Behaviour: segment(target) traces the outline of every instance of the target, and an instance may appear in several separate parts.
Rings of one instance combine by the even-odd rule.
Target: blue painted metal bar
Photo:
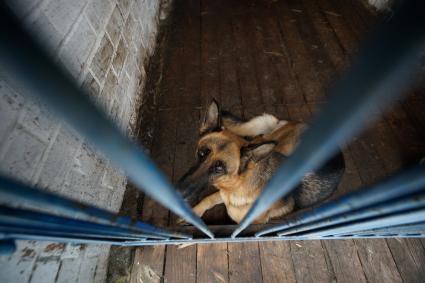
[[[0,177],[0,199],[5,200],[9,199],[15,201],[20,201],[34,206],[38,206],[44,209],[56,211],[61,214],[72,218],[82,217],[95,219],[101,223],[118,226],[118,227],[131,229],[140,233],[144,233],[152,235],[156,235],[168,238],[174,237],[181,238],[191,238],[191,236],[179,233],[166,231],[140,221],[136,221],[128,217],[118,216],[108,211],[91,206],[69,199],[56,195],[46,191],[41,191],[30,187],[10,179]]]
[[[88,232],[86,231],[82,232],[78,230],[74,232],[58,229],[57,231],[52,229],[46,229],[45,227],[41,226],[36,227],[32,226],[24,226],[8,225],[4,225],[0,223],[0,228],[3,234],[2,238],[10,238],[9,235],[18,233],[24,237],[29,235],[30,239],[34,235],[38,235],[62,237],[67,237],[75,239],[100,239],[111,241],[136,241],[147,240],[147,238],[141,237],[133,237],[112,235],[101,234],[93,232]],[[166,240],[164,239],[154,239],[157,240]]]
[[[405,225],[423,222],[425,218],[425,209],[423,208],[417,210],[390,215],[386,216],[378,217],[371,219],[353,222],[354,223],[345,223],[341,225],[336,225],[335,227],[319,229],[318,230],[302,233],[301,232],[300,236],[305,237],[331,237],[335,235],[352,234],[370,229],[372,227],[376,229],[399,225],[401,223]]]
[[[425,189],[425,171],[423,166],[415,168],[403,175],[398,175],[366,191],[351,194],[337,201],[331,202],[270,229],[259,232],[256,236],[279,232],[278,236],[254,238],[241,237],[235,238],[247,225],[279,198],[290,192],[298,183],[305,173],[316,168],[332,155],[338,144],[360,130],[364,118],[374,106],[387,104],[393,100],[415,69],[417,52],[424,39],[425,21],[415,13],[425,6],[419,0],[405,4],[405,10],[397,13],[390,24],[370,44],[369,49],[360,56],[359,62],[334,90],[332,99],[306,134],[296,152],[282,166],[231,238],[208,239],[192,239],[187,235],[165,231],[142,222],[135,222],[127,217],[121,217],[107,211],[35,189],[0,177],[0,199],[11,198],[58,211],[62,214],[72,217],[95,218],[95,222],[12,208],[0,207],[0,247],[12,247],[10,239],[27,239],[50,240],[80,243],[104,243],[128,246],[137,246],[163,244],[232,242],[251,241],[338,238],[425,237],[425,195],[411,195]],[[27,90],[29,95],[41,100],[81,133],[117,165],[126,170],[130,178],[148,194],[196,226],[211,238],[214,236],[205,225],[193,212],[144,153],[121,134],[78,88],[65,72],[60,70],[25,34],[14,19],[2,9],[0,16],[2,23],[0,38],[0,62],[11,82],[17,82]]]
[[[371,207],[396,199],[404,198],[410,195],[425,191],[425,166],[420,165],[388,178],[384,181],[373,186],[365,188],[360,191],[351,193],[341,198],[324,204],[318,207],[286,220],[282,223],[268,229],[259,232],[255,235],[258,237],[268,234],[292,228],[296,228],[305,227],[307,223],[312,226],[319,221],[324,221],[331,217],[336,216],[366,208]]]
[[[135,240],[130,241],[117,239],[109,239],[93,237],[78,237],[67,235],[61,234],[59,235],[46,232],[33,231],[29,234],[25,232],[15,231],[12,230],[6,233],[0,234],[0,238],[2,238],[5,240],[29,240],[44,241],[59,242],[77,244],[106,244],[124,246],[131,245],[128,243],[132,243],[131,247],[132,246],[143,245],[140,243],[146,243],[148,240],[143,240],[139,241]],[[154,240],[159,241],[163,244],[167,242],[167,240]]]
[[[13,254],[16,250],[17,249],[15,241],[10,239],[3,239],[5,240],[0,240],[0,255],[6,255]]]
[[[41,212],[30,210],[0,206],[0,225],[9,225],[24,227],[46,229],[57,231],[63,231],[79,233],[96,233],[102,235],[106,235],[136,238],[145,238],[166,239],[169,237],[160,236],[154,233],[149,233],[141,232],[136,229],[132,229],[131,227],[126,228],[110,225],[100,224],[87,221],[67,218]]]
[[[335,225],[343,223],[349,223],[353,221],[388,215],[405,211],[409,211],[414,209],[425,208],[425,194],[421,194],[423,195],[409,197],[398,201],[385,203],[380,205],[369,207],[368,208],[339,215],[331,218],[327,218],[320,221],[309,224],[296,227],[279,232],[279,235],[290,235],[302,232]]]
[[[12,233],[8,235],[11,239],[26,240],[51,241],[58,242],[82,244],[84,243],[107,244],[122,246],[133,246],[138,247],[145,246],[168,245],[193,244],[202,244],[225,243],[259,242],[290,240],[305,240],[342,239],[365,238],[412,238],[425,237],[425,234],[419,234],[415,233],[411,235],[407,234],[389,234],[391,235],[383,234],[355,235],[347,237],[344,236],[326,237],[319,236],[315,237],[300,236],[294,237],[281,237],[277,236],[256,238],[254,237],[244,237],[230,238],[232,237],[210,239],[206,238],[189,240],[187,239],[157,240],[131,241],[120,241],[100,239],[84,239],[60,236],[34,235],[22,235],[18,233]]]
[[[351,239],[379,239],[398,238],[421,238],[425,237],[425,234],[400,234],[396,235],[392,234],[384,234],[378,235],[370,234],[367,234],[363,235],[354,235],[350,237],[342,237],[336,236],[331,238],[325,237],[327,238],[320,238],[320,240],[326,239],[326,240],[330,239],[334,240]]]
[[[412,78],[414,73],[419,67],[418,61],[425,39],[425,18],[422,14],[425,8],[425,2],[420,0],[402,1],[400,9],[395,11],[391,20],[374,36],[359,55],[352,67],[342,80],[332,90],[329,102],[321,111],[311,126],[305,133],[295,152],[283,163],[233,234],[232,238],[236,236],[275,202],[289,193],[298,185],[305,173],[316,170],[337,151],[338,145],[347,141],[351,137],[361,130],[367,117],[377,106],[384,107],[390,104]]]
[[[418,235],[425,234],[425,222],[420,222],[420,223],[408,225],[403,225],[391,226],[378,229],[373,229],[362,231],[357,231],[353,236],[357,236],[364,237],[364,235],[369,235],[374,234],[390,236],[403,235],[401,234],[408,235]],[[335,237],[337,237],[341,236],[348,237],[352,235],[349,234],[343,234],[339,235],[335,235]]]
[[[378,239],[399,238],[425,238],[425,234],[423,230],[421,233],[405,233],[405,231],[400,231],[401,233],[364,233],[366,234],[360,233],[358,234],[354,233],[351,235],[346,236],[342,235],[328,236],[314,236],[313,238],[316,240],[329,240],[340,239],[338,240],[345,239],[353,239],[357,238],[364,239],[366,238],[371,239]],[[302,240],[309,240],[312,238],[308,236],[309,237],[300,236],[301,241]]]
[[[186,203],[161,172],[146,155],[143,151],[122,134],[102,112],[90,101],[89,96],[82,91],[68,73],[62,68],[55,64],[48,54],[30,36],[22,27],[20,23],[7,6],[2,1],[0,8],[0,67],[3,73],[11,83],[15,84],[29,96],[41,102],[75,129],[117,166],[122,168],[135,185],[157,201],[172,211],[197,227],[207,235],[213,239],[213,234],[198,216],[194,214],[190,206]]]
[[[238,237],[234,238],[230,237],[223,238],[207,239],[192,239],[194,240],[175,239],[166,241],[156,240],[148,240],[145,242],[140,243],[132,242],[128,242],[123,245],[128,246],[145,246],[164,245],[164,243],[168,245],[193,244],[201,244],[224,243],[234,243],[257,242],[277,241],[308,240],[318,240],[329,239],[325,237],[307,237],[301,236],[293,237],[286,236],[282,237],[276,236],[256,238],[254,237],[245,237]],[[411,235],[405,234],[389,235],[391,236],[375,234],[377,235],[358,236],[358,238],[412,238],[425,237],[425,233],[418,235],[419,234]],[[355,235],[348,237],[338,236],[334,238],[328,238],[331,239],[351,239],[356,237]]]

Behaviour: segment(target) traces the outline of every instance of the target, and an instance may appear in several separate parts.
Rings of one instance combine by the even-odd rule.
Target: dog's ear
[[[248,165],[249,161],[254,161],[252,162],[257,163],[271,154],[276,145],[276,142],[272,141],[269,141],[265,142],[256,144],[252,144],[242,148],[241,151],[239,173],[241,173],[246,170],[246,166]]]
[[[209,106],[206,111],[205,116],[200,128],[200,134],[202,135],[209,132],[217,131],[221,129],[221,118],[219,106],[216,100],[213,100]]]
[[[266,142],[255,144],[248,145],[247,147],[242,148],[242,155],[247,156],[252,160],[255,162],[257,162],[268,156],[273,150],[276,145],[276,142],[272,141],[266,141]]]

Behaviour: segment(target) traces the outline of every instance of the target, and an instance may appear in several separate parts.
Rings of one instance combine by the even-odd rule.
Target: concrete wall
[[[63,64],[79,83],[83,87],[89,90],[93,98],[123,130],[129,132],[131,123],[135,118],[135,109],[140,97],[139,91],[144,84],[145,72],[144,65],[154,49],[157,30],[160,0],[8,0],[9,4],[25,23],[29,30],[46,45],[57,61]],[[119,210],[126,183],[125,178],[92,150],[79,136],[68,129],[66,125],[55,119],[41,106],[21,96],[19,90],[13,89],[0,79],[0,173],[13,177],[32,185],[105,208],[115,211]],[[109,247],[92,245],[85,246],[19,241],[17,253],[7,257],[0,257],[0,282],[104,282]]]

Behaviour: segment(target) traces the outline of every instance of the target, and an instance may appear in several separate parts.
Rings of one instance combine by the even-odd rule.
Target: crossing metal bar
[[[417,223],[422,222],[425,218],[425,208],[416,210],[387,216],[378,217],[368,220],[364,220],[358,221],[351,223],[345,223],[341,225],[337,225],[336,227],[319,229],[311,232],[300,233],[300,236],[309,237],[331,237],[335,235],[354,234],[367,230],[373,227],[376,229],[388,227],[395,226],[401,223],[405,225]]]
[[[329,103],[323,107],[311,126],[305,133],[295,152],[282,164],[231,237],[235,237],[280,198],[288,194],[299,184],[305,173],[316,169],[330,158],[337,151],[338,146],[360,131],[369,115],[378,106],[383,108],[388,105],[399,95],[418,69],[419,54],[423,51],[425,35],[425,18],[422,14],[425,7],[425,2],[420,0],[402,1],[400,9],[396,10],[391,20],[381,28],[359,54],[352,67],[342,80],[334,87],[330,95]]]
[[[392,237],[400,235],[414,236],[414,235],[418,236],[419,235],[424,234],[425,228],[425,222],[419,222],[421,223],[407,225],[403,225],[391,226],[383,228],[366,230],[364,231],[359,231],[354,234],[354,235],[359,237],[363,237],[366,235],[385,235],[388,237]],[[343,235],[341,236],[348,237],[352,235],[348,234],[341,234]],[[333,237],[340,237],[341,235],[334,235],[336,236],[331,236]]]
[[[130,229],[138,233],[161,236],[163,238],[191,238],[191,236],[175,232],[172,232],[161,229],[140,221],[136,221],[128,217],[118,216],[108,211],[92,206],[91,206],[44,191],[35,189],[10,179],[0,177],[0,199],[3,201],[11,200],[20,201],[29,205],[41,207],[61,214],[70,218],[83,217],[87,218],[88,217],[93,221],[126,229]]]
[[[119,236],[111,234],[109,235],[104,234],[100,234],[92,232],[72,232],[64,230],[54,230],[44,229],[40,227],[36,227],[26,226],[27,227],[12,225],[0,225],[0,230],[1,228],[3,234],[0,236],[4,239],[14,238],[9,235],[18,234],[22,235],[22,239],[30,240],[33,235],[48,237],[54,236],[59,237],[64,237],[76,239],[98,239],[118,241],[140,241],[145,240],[148,238],[138,237]],[[158,240],[165,240],[163,239],[155,239]]]
[[[213,239],[213,234],[182,198],[144,152],[122,134],[96,106],[89,101],[88,95],[82,92],[68,73],[59,67],[25,31],[4,3],[0,3],[0,62],[1,74],[31,97],[40,101],[79,132],[117,166],[122,168],[133,182],[144,192],[197,227],[211,238],[192,239],[190,235],[167,231],[127,217],[118,216],[111,212],[32,188],[9,179],[0,177],[0,201],[10,199],[57,212],[61,215],[0,205],[0,249],[10,249],[10,239],[25,239],[80,243],[101,243],[126,246],[197,243],[267,241],[271,240],[409,237],[425,236],[425,166],[420,166],[390,178],[379,184],[328,203],[290,219],[281,224],[258,233],[253,237],[235,237],[258,216],[277,200],[286,195],[298,184],[306,172],[313,171],[331,157],[338,147],[361,129],[367,116],[378,106],[382,108],[395,99],[417,69],[417,59],[425,38],[425,18],[421,14],[425,7],[423,1],[403,1],[401,9],[396,11],[391,21],[381,29],[360,54],[357,61],[341,82],[335,86],[329,101],[305,135],[295,153],[285,161],[231,237]]]
[[[6,234],[6,240],[10,239],[17,240],[31,240],[40,241],[59,242],[77,244],[106,244],[124,246],[142,246],[147,240],[133,241],[125,241],[113,239],[108,239],[92,237],[80,237],[70,236],[63,234],[58,235],[54,234],[48,233],[37,234],[38,231],[33,231],[30,235],[26,231],[22,233],[19,231],[11,231]],[[159,245],[160,241],[163,244],[168,240],[157,240]]]
[[[0,226],[17,227],[44,230],[58,232],[62,231],[74,234],[94,233],[99,235],[121,237],[131,239],[149,238],[160,239],[169,239],[166,237],[151,233],[142,233],[138,230],[134,230],[129,227],[127,229],[111,225],[100,224],[87,221],[62,217],[46,213],[30,210],[0,206]]]
[[[62,119],[70,125],[99,150],[114,164],[123,169],[129,178],[141,190],[172,211],[197,227],[212,239],[213,235],[204,223],[193,211],[143,151],[121,133],[101,111],[90,101],[89,96],[82,91],[68,73],[56,64],[53,60],[24,29],[19,21],[3,1],[0,5],[0,65],[3,75],[13,84],[17,85],[27,95],[40,101]]]
[[[304,227],[317,228],[315,225],[320,225],[320,223],[327,223],[328,220],[341,215],[349,215],[350,212],[360,211],[362,209],[370,208],[369,213],[378,213],[382,211],[372,209],[380,204],[385,204],[392,200],[406,199],[407,196],[411,196],[425,191],[425,166],[421,165],[399,173],[397,175],[390,177],[374,186],[361,189],[360,191],[351,193],[341,198],[324,204],[316,208],[286,220],[282,223],[268,229],[256,233],[257,237],[276,232],[290,231],[293,229],[303,229]],[[400,207],[407,207],[416,205],[416,198],[414,202],[408,203],[400,203]],[[387,208],[391,211],[391,205]],[[359,217],[368,215],[366,214]]]
[[[393,201],[379,205],[356,211],[351,211],[348,213],[342,214],[335,217],[329,218],[324,219],[318,222],[315,222],[311,224],[304,225],[279,232],[279,235],[290,235],[305,231],[311,230],[324,227],[329,227],[333,225],[344,223],[348,223],[353,221],[365,219],[380,216],[407,211],[414,209],[421,208],[425,208],[425,194],[418,196],[413,196],[399,200],[400,201]]]
[[[7,255],[12,254],[16,251],[17,247],[15,242],[14,239],[3,239],[1,240],[0,241],[0,255]]]
[[[405,238],[410,238],[425,237],[425,234],[417,233],[412,233],[390,234],[386,233],[378,234],[364,234],[344,236],[345,235],[330,237],[325,237],[319,236],[315,237],[299,236],[288,236],[282,237],[276,236],[256,238],[254,237],[238,237],[234,238],[228,237],[211,239],[207,238],[187,240],[189,239],[156,240],[128,241],[123,241],[89,238],[85,239],[54,235],[50,236],[42,235],[41,236],[35,235],[22,235],[18,233],[10,234],[11,238],[19,240],[26,240],[49,241],[81,244],[85,243],[104,244],[108,244],[122,246],[135,246],[139,247],[144,246],[169,245],[201,244],[224,243],[260,242],[276,241],[305,240],[341,239],[366,238],[386,238],[390,237]]]

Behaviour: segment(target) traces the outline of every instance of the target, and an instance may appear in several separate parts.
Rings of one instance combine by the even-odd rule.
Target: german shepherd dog
[[[179,191],[190,204],[201,194],[203,188],[213,185],[218,191],[202,199],[193,209],[196,214],[201,217],[207,210],[219,204],[224,203],[229,217],[237,223],[240,223],[278,167],[294,150],[297,145],[301,135],[306,128],[306,124],[279,120],[272,115],[266,114],[255,117],[248,121],[244,121],[225,111],[221,112],[217,102],[213,101],[207,109],[204,120],[200,128],[200,138],[197,145],[197,162],[179,181],[177,185]],[[295,209],[308,207],[329,197],[336,189],[342,177],[345,167],[343,156],[340,152],[315,172],[307,173],[298,187],[289,195],[277,201],[264,213],[253,222],[257,224],[267,223],[270,219],[283,216],[291,212]],[[180,224],[185,223],[181,219]]]

